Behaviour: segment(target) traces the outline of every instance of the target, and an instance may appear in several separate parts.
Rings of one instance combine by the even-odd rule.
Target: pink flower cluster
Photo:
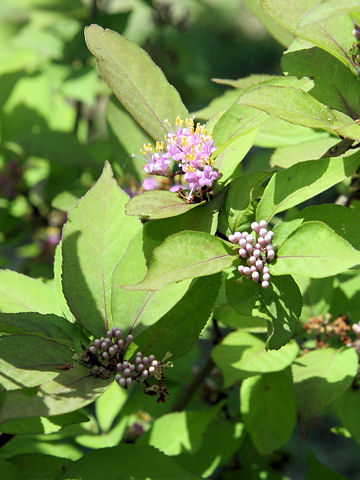
[[[173,161],[178,164],[184,174],[184,180],[189,183],[191,191],[196,190],[205,186],[211,187],[219,177],[219,173],[214,167],[214,162],[210,157],[215,152],[216,148],[213,141],[212,134],[208,133],[205,125],[197,124],[195,127],[193,118],[188,118],[184,121],[178,116],[176,122],[177,129],[167,134],[165,138],[165,142],[156,142],[155,152],[151,144],[145,144],[141,153],[149,159],[143,170],[148,174],[165,176],[171,174],[171,166]],[[170,122],[166,121],[169,126],[171,128]]]
[[[240,257],[246,261],[246,265],[240,264],[237,270],[243,275],[251,278],[257,283],[261,283],[262,288],[266,288],[269,286],[270,278],[270,272],[267,263],[271,262],[275,257],[275,252],[274,247],[272,244],[273,232],[267,230],[267,223],[264,219],[259,222],[252,222],[251,227],[254,235],[246,231],[242,232],[236,232],[228,237],[229,241],[240,245],[239,253]]]

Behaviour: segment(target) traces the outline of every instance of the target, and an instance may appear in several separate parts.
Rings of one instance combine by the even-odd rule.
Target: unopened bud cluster
[[[137,353],[134,365],[125,359],[125,351],[133,340],[133,336],[130,334],[123,338],[123,330],[117,327],[114,327],[108,331],[106,337],[96,338],[89,347],[87,355],[94,366],[93,373],[97,376],[103,374],[103,372],[116,372],[115,379],[122,387],[126,388],[131,385],[134,380],[143,381],[152,376],[159,380],[162,374],[162,363],[156,359],[154,355],[145,356],[140,352]]]
[[[238,271],[243,275],[250,278],[257,283],[261,284],[262,288],[268,288],[270,280],[270,272],[267,264],[275,258],[275,251],[272,242],[273,236],[273,232],[267,229],[267,222],[262,219],[259,223],[255,222],[251,223],[251,228],[254,233],[252,234],[246,231],[242,232],[236,232],[228,237],[229,241],[240,246],[239,253],[240,257],[247,263],[238,266]]]

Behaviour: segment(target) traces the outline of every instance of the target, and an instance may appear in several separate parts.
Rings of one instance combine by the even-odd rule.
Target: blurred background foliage
[[[280,73],[279,60],[283,47],[267,33],[263,26],[241,0],[1,0],[0,16],[0,268],[10,268],[35,277],[50,278],[55,246],[58,242],[67,211],[98,177],[105,160],[111,160],[120,185],[130,193],[138,191],[144,177],[141,159],[131,159],[131,153],[139,151],[147,136],[121,107],[98,75],[93,58],[86,47],[83,34],[84,26],[94,23],[113,29],[141,45],[164,71],[168,79],[179,91],[189,111],[201,110],[215,97],[223,93],[226,88],[211,81],[213,77],[237,79],[252,73]]]

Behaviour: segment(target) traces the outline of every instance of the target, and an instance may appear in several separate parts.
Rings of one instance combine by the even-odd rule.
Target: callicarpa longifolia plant
[[[114,30],[93,23],[84,30],[90,61],[71,60],[71,48],[64,48],[64,64],[57,49],[45,72],[65,84],[56,94],[65,98],[57,117],[55,106],[35,110],[17,104],[27,90],[44,93],[44,81],[33,71],[12,97],[11,90],[16,74],[0,75],[0,82],[11,97],[4,107],[4,143],[0,158],[17,167],[3,170],[0,182],[9,193],[9,212],[15,217],[23,210],[43,232],[56,227],[56,235],[43,242],[56,248],[52,280],[40,272],[25,275],[9,269],[0,270],[0,413],[1,469],[6,478],[107,479],[284,479],[357,478],[360,435],[359,401],[360,297],[360,132],[359,1],[245,0],[246,4],[284,47],[281,63],[283,75],[252,75],[237,79],[212,79],[226,90],[203,109],[188,108],[161,70],[140,46]],[[106,120],[110,139],[96,139],[93,128]],[[47,181],[54,213],[40,200]],[[337,460],[343,448],[355,453],[343,464]],[[92,94],[75,86],[78,78],[86,79]],[[60,158],[51,147],[53,138],[61,138]],[[47,38],[54,31],[52,14],[48,13],[52,22],[39,38]],[[27,134],[14,141],[25,117]],[[76,108],[75,126],[70,122],[67,108]],[[320,450],[329,452],[324,465],[316,457]],[[29,251],[41,259],[50,252],[39,249]],[[38,151],[35,147],[41,134],[48,135]],[[164,6],[154,21],[170,15]],[[104,112],[105,88],[112,92]],[[44,163],[47,153],[55,156],[51,165]],[[13,254],[11,241],[8,245],[9,262]],[[330,445],[336,437],[336,456]],[[41,118],[48,111],[48,126]],[[28,117],[35,123],[29,131]],[[65,170],[61,181],[55,176]]]

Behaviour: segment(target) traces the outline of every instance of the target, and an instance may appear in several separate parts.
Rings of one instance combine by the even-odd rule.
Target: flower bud
[[[123,333],[121,329],[117,329],[115,332],[115,337],[118,339],[120,339],[122,335],[122,333]]]
[[[244,275],[248,276],[248,274],[249,276],[251,272],[249,267],[245,266],[243,271]]]
[[[261,257],[261,250],[256,248],[256,249],[253,250],[253,256],[257,259]]]
[[[121,378],[119,381],[120,386],[125,387],[127,383],[125,378]]]
[[[264,288],[268,288],[269,286],[269,282],[267,281],[262,281],[261,286]]]
[[[109,347],[112,343],[110,339],[109,338],[105,338],[104,342],[102,343],[106,343],[108,346]]]
[[[253,265],[256,263],[257,259],[254,255],[249,258],[249,263]]]
[[[108,349],[108,345],[105,341],[101,343],[101,349],[105,351]]]
[[[112,356],[116,353],[116,351],[113,346],[111,346],[108,351],[109,355]]]
[[[143,378],[147,378],[148,376],[148,370],[143,370],[141,374],[142,379]]]
[[[270,244],[272,240],[272,237],[268,234],[267,233],[264,237],[264,240],[266,244]]]
[[[263,273],[269,273],[269,267],[265,265],[263,268]]]
[[[142,359],[139,355],[139,357],[136,357],[135,362],[138,366],[141,362],[142,364]]]
[[[255,249],[261,250],[259,249],[261,249],[261,245],[257,242],[255,245]]]
[[[113,333],[110,329],[108,332],[107,330],[107,338],[110,339],[113,337]]]
[[[252,224],[251,222],[251,228],[255,233],[259,233],[260,227],[260,226],[257,222],[253,222]]]
[[[239,232],[234,232],[234,234],[235,242],[238,243],[241,238],[241,233]]]
[[[270,274],[268,273],[264,273],[262,277],[262,280],[265,281],[269,281],[270,279]]]
[[[245,238],[250,234],[246,231],[245,231],[241,233],[242,238],[243,238],[247,239]]]
[[[243,274],[244,272],[244,266],[243,265],[239,265],[238,268],[239,273]]]
[[[120,341],[119,339],[117,343],[120,350],[121,349],[124,347],[124,342],[121,338]]]
[[[264,247],[266,245],[263,237],[259,236],[258,238],[258,242],[261,247]]]
[[[257,271],[256,266],[252,265],[250,268],[250,272],[251,274],[256,271]]]
[[[239,242],[239,245],[243,248],[245,248],[247,243],[246,239],[245,238],[241,238]]]
[[[124,368],[123,367],[122,363],[117,363],[116,367],[118,371],[120,371]]]
[[[252,279],[256,282],[258,282],[260,277],[260,276],[259,272],[256,271],[252,273]]]
[[[137,357],[142,357],[143,353],[142,355],[142,352],[138,351],[136,354]]]
[[[249,243],[247,243],[245,248],[248,253],[252,254],[252,253],[254,249],[253,245]]]
[[[143,356],[143,364],[146,365],[150,363],[149,360],[149,358],[145,356],[144,358]]]
[[[144,370],[144,366],[141,362],[137,367],[138,371],[140,372]]]
[[[253,235],[249,234],[246,238],[246,241],[251,244],[253,244],[254,240],[254,239]]]
[[[149,358],[148,356],[150,362],[154,361],[155,359],[155,357],[152,353],[150,356],[149,354]]]
[[[259,223],[260,228],[266,228],[267,226],[267,222],[265,220],[261,220]]]
[[[102,356],[104,360],[108,360],[109,359],[109,355],[108,352],[104,352],[103,351]]]
[[[155,371],[155,367],[151,366],[150,366],[148,370],[149,372],[149,374],[153,374]]]
[[[131,375],[131,371],[130,368],[125,368],[124,372],[122,373],[126,376],[127,376]]]
[[[119,374],[116,374],[115,376],[115,380],[118,381],[123,377]]]
[[[239,251],[240,256],[243,258],[247,258],[247,251],[243,248],[242,247]]]
[[[132,383],[132,378],[127,378],[126,380],[127,386],[130,386]]]
[[[267,253],[267,258],[270,262],[271,261],[275,258],[275,251],[273,250],[269,250]]]
[[[95,339],[93,343],[96,348],[99,348],[101,344],[101,341],[99,339]]]
[[[134,335],[129,334],[126,339],[126,340],[128,343],[132,342],[134,337],[132,336]]]
[[[259,232],[259,234],[262,238],[263,237],[267,234],[267,229],[265,228],[261,228]]]
[[[94,354],[98,353],[97,352],[97,348],[94,346],[90,346],[89,351]]]
[[[151,363],[152,366],[158,366],[159,364],[160,363],[156,360],[153,360]]]
[[[258,270],[262,270],[263,268],[263,264],[262,260],[258,259],[260,260],[257,260],[255,265]]]

